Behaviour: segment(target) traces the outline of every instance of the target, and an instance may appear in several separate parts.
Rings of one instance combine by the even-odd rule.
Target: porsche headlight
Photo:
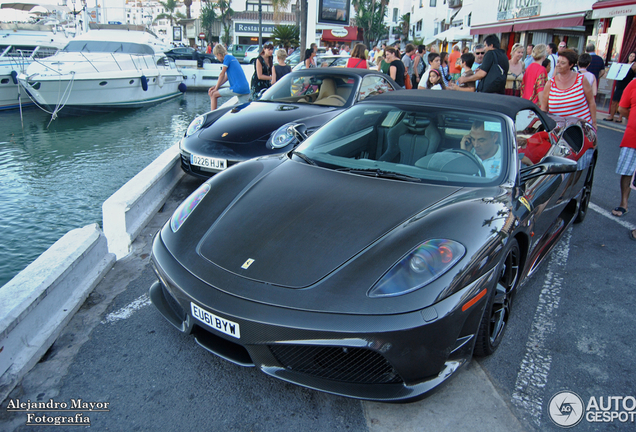
[[[390,297],[405,294],[421,288],[437,279],[455,265],[464,255],[466,250],[463,245],[453,240],[433,239],[425,242],[412,251],[401,260],[375,284],[368,293],[369,297]]]
[[[268,143],[272,148],[277,149],[285,147],[297,140],[296,133],[293,124],[287,124],[282,126],[273,133],[268,141]]]
[[[201,128],[205,122],[206,117],[204,116],[198,116],[191,122],[187,129],[186,133],[186,137],[188,137],[194,134],[201,129]]]
[[[177,231],[209,191],[211,189],[210,184],[204,183],[193,193],[185,200],[180,205],[173,214],[171,218],[170,224],[172,231],[176,233]]]

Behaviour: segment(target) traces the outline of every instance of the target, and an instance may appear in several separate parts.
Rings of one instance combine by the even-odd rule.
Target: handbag
[[[410,78],[408,74],[406,74],[404,78],[405,84],[405,88],[408,89],[412,89],[412,84]]]

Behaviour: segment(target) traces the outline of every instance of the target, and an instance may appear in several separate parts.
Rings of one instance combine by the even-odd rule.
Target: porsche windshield
[[[514,144],[509,138],[505,118],[496,114],[489,114],[436,107],[426,107],[359,104],[347,110],[311,135],[296,151],[317,165],[350,173],[403,180],[480,186],[499,183],[506,173],[510,151]]]
[[[264,93],[260,100],[267,101],[335,106],[344,106],[355,94],[355,90],[358,85],[359,77],[355,75],[339,74],[315,74],[307,73],[303,74],[291,73],[286,75],[273,86]]]

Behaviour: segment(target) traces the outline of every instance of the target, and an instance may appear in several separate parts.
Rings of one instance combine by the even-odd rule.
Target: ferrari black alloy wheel
[[[517,239],[510,240],[505,253],[503,255],[503,260],[499,265],[498,273],[500,276],[492,293],[480,325],[474,351],[475,355],[480,356],[485,356],[493,354],[500,343],[509,318],[513,294],[519,279],[520,265],[520,252]]]
[[[579,223],[583,222],[587,214],[588,207],[590,202],[594,176],[594,171],[596,160],[594,159],[591,163],[589,169],[588,176],[585,183],[582,193],[578,212],[574,221],[574,223]]]

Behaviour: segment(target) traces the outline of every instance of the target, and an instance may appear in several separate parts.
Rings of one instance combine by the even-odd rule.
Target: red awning
[[[361,40],[358,36],[358,27],[352,26],[347,26],[341,28],[330,30],[323,30],[322,35],[322,41],[335,42],[351,42]]]
[[[636,0],[608,0],[606,1],[598,1],[592,5],[592,19],[609,18],[616,16],[627,16],[636,15]]]
[[[471,35],[481,34],[502,33],[508,33],[512,31],[513,26],[514,25],[510,22],[503,24],[492,24],[480,26],[475,26],[471,27],[470,32]]]
[[[514,31],[516,32],[532,30],[549,29],[580,26],[584,24],[585,14],[583,11],[582,13],[572,14],[557,16],[552,16],[538,17],[521,21],[516,21],[514,25]]]

